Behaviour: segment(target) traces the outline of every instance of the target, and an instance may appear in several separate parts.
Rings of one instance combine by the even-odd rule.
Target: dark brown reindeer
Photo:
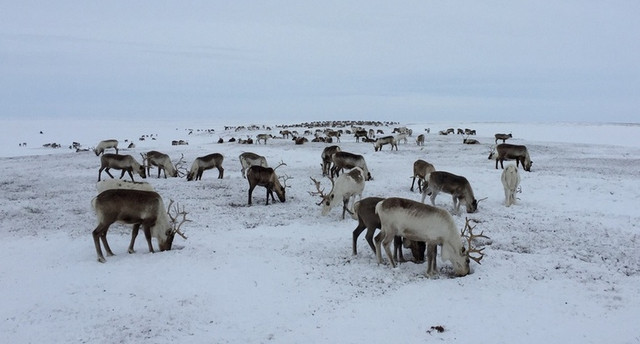
[[[288,178],[284,175],[283,180],[284,185],[281,184],[278,177],[275,172],[276,168],[287,164],[281,163],[275,168],[264,167],[257,165],[251,166],[247,171],[246,176],[249,182],[248,199],[248,205],[252,205],[252,193],[256,186],[262,186],[266,188],[266,205],[269,205],[269,196],[275,202],[273,194],[274,190],[280,201],[284,203],[286,199],[285,196],[286,181]]]
[[[476,212],[479,201],[475,199],[471,185],[465,177],[456,175],[445,171],[435,171],[429,174],[427,181],[427,186],[422,191],[422,203],[424,203],[426,196],[430,194],[430,199],[433,206],[435,206],[435,199],[439,192],[443,192],[452,195],[454,209],[454,213],[458,214],[461,202],[465,202],[466,212],[471,213]]]
[[[334,154],[340,151],[341,151],[340,147],[336,145],[331,145],[333,146],[328,146],[324,148],[321,155],[322,163],[322,175],[325,176],[330,175],[330,171],[332,163],[332,159],[333,155]]]
[[[98,182],[101,180],[101,174],[103,170],[112,178],[114,178],[112,174],[108,171],[112,168],[122,170],[120,178],[121,180],[125,173],[128,173],[132,181],[134,181],[133,176],[133,172],[138,173],[142,178],[146,178],[146,170],[144,166],[139,164],[131,155],[124,155],[105,153],[100,157],[101,162],[101,166],[99,170]]]
[[[224,158],[221,154],[217,153],[213,153],[208,155],[196,158],[193,163],[190,171],[187,177],[187,181],[196,180],[201,180],[203,172],[210,169],[217,168],[219,173],[218,179],[222,179],[224,174],[224,169],[222,165]]]
[[[100,246],[100,240],[109,257],[114,255],[109,246],[106,236],[110,225],[116,222],[133,225],[131,241],[128,249],[128,253],[134,253],[134,243],[141,225],[150,251],[155,253],[151,241],[152,236],[157,239],[159,251],[171,250],[173,240],[176,233],[186,239],[186,237],[180,230],[181,225],[187,221],[185,211],[179,212],[176,205],[176,216],[172,217],[169,213],[173,202],[171,201],[166,211],[162,199],[157,192],[127,189],[109,189],[101,193],[91,201],[97,216],[98,224],[92,233],[98,261],[102,263],[106,262]],[[177,223],[177,215],[183,215],[182,221]]]
[[[531,160],[526,146],[522,145],[504,144],[498,144],[496,149],[492,149],[489,155],[488,159],[492,159],[496,160],[496,168],[497,170],[499,161],[501,168],[504,168],[503,163],[504,160],[516,160],[516,168],[521,164],[524,170],[530,172],[531,167],[533,162]]]
[[[426,181],[431,173],[435,171],[435,167],[431,164],[423,160],[419,159],[414,162],[413,167],[413,178],[411,187],[409,191],[414,191],[414,184],[416,180],[416,176],[418,179],[418,183],[419,191],[422,192],[423,186],[422,186]]]

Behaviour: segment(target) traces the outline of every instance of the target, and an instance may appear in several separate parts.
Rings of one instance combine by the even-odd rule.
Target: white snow
[[[413,161],[420,158],[432,163],[436,168],[468,177],[477,198],[485,198],[477,213],[453,216],[461,229],[467,216],[481,221],[476,228],[489,236],[481,266],[473,262],[471,275],[455,278],[449,263],[438,260],[439,277],[425,278],[426,264],[403,263],[394,269],[387,263],[379,265],[361,234],[357,256],[351,256],[351,235],[358,222],[349,218],[342,221],[338,207],[324,218],[309,191],[316,191],[309,177],[321,178],[320,155],[325,143],[293,144],[292,140],[272,139],[265,145],[216,144],[218,138],[240,138],[268,131],[225,131],[222,123],[115,121],[2,121],[0,148],[0,331],[4,343],[51,342],[105,343],[136,342],[171,343],[371,343],[399,341],[414,343],[437,341],[465,343],[640,343],[640,225],[640,126],[632,124],[582,123],[408,123],[416,135],[431,127],[423,149],[410,140],[396,151],[374,152],[372,144],[356,143],[351,135],[342,136],[341,149],[364,155],[374,179],[366,184],[363,196],[402,197],[419,200],[420,194],[409,191]],[[166,200],[173,199],[186,208],[192,221],[182,226],[188,240],[176,237],[173,250],[150,254],[143,239],[137,239],[135,254],[127,254],[131,226],[113,225],[108,236],[115,255],[98,264],[91,234],[97,222],[90,203],[95,194],[99,160],[92,152],[77,152],[67,148],[75,140],[87,148],[109,138],[134,141],[136,148],[121,151],[140,159],[139,153],[156,148],[177,160],[183,153],[188,166],[196,157],[215,152],[224,154],[225,177],[219,181],[216,170],[205,172],[201,181],[188,182],[183,178],[157,179],[155,168],[147,179]],[[520,170],[522,190],[514,207],[505,207],[499,169],[487,157],[496,132],[513,133],[510,143],[527,145],[533,162],[532,173]],[[277,172],[291,177],[286,202],[266,205],[264,188],[255,188],[252,206],[247,206],[248,182],[240,175],[239,153],[249,150],[265,156],[271,165],[286,162]],[[438,136],[436,131],[452,127],[477,129],[480,145],[463,145],[461,135]],[[441,193],[436,204],[452,211],[451,197]],[[169,142],[180,139],[190,141],[188,146],[172,146]],[[59,142],[63,148],[42,148],[42,143]],[[137,140],[140,136],[152,134],[158,139]]]

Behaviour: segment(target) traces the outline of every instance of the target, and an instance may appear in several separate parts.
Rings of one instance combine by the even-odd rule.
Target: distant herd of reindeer
[[[465,177],[438,170],[429,162],[418,160],[413,163],[413,179],[409,190],[413,191],[416,180],[422,197],[421,202],[395,197],[386,198],[370,197],[362,199],[365,182],[373,179],[363,156],[343,151],[337,144],[324,147],[322,154],[322,174],[331,180],[331,191],[326,193],[317,179],[311,178],[317,190],[309,193],[320,197],[321,213],[326,216],[336,204],[342,203],[342,219],[347,212],[359,223],[353,232],[352,253],[357,254],[356,242],[359,235],[367,228],[366,239],[378,260],[382,264],[382,246],[393,267],[397,261],[403,262],[402,247],[410,248],[415,261],[427,261],[427,275],[431,276],[436,273],[437,246],[441,246],[441,260],[450,261],[457,276],[466,276],[470,270],[470,259],[479,263],[483,256],[482,250],[471,247],[472,240],[487,237],[473,232],[475,220],[467,218],[464,229],[459,232],[449,211],[435,206],[435,198],[440,192],[452,195],[454,214],[459,214],[463,202],[468,213],[476,212],[480,201],[475,198],[471,185]],[[187,181],[200,180],[205,170],[217,168],[219,180],[224,176],[223,155],[216,153],[196,158],[187,173],[182,156],[174,165],[168,155],[157,151],[152,151],[142,154],[143,164],[138,163],[132,155],[118,155],[117,140],[100,141],[94,151],[100,158],[98,196],[91,201],[99,223],[92,233],[99,262],[106,262],[100,246],[101,240],[108,256],[113,255],[106,238],[109,226],[115,222],[134,225],[128,253],[134,253],[133,245],[141,226],[150,251],[154,253],[151,238],[156,237],[160,251],[170,250],[175,234],[186,237],[179,228],[187,221],[185,211],[171,201],[166,209],[160,195],[147,183],[134,183],[133,172],[145,178],[153,166],[158,167],[158,179],[163,171],[165,178],[186,175]],[[495,142],[503,141],[490,151],[489,157],[503,168],[501,176],[507,207],[515,203],[520,181],[519,164],[526,171],[530,171],[532,163],[526,146],[504,143],[512,134],[495,134]],[[266,157],[246,151],[239,156],[242,176],[249,182],[248,205],[252,205],[252,193],[256,186],[266,187],[266,205],[270,198],[275,202],[274,191],[281,202],[285,202],[286,176],[278,177],[276,171],[284,162],[273,168],[268,167]],[[384,136],[373,141],[375,151],[379,151],[386,143],[397,149],[397,141],[411,135],[410,130],[399,130],[399,136]],[[120,180],[128,172],[132,183],[113,179],[110,169],[121,170]],[[103,169],[112,179],[100,182]],[[503,166],[503,160],[516,160],[516,165]],[[424,145],[424,135],[420,134],[415,142],[419,145]],[[426,196],[430,196],[431,205],[425,204]],[[115,149],[116,153],[105,153],[105,149]],[[390,242],[394,241],[394,253],[390,251]],[[373,242],[375,229],[381,229]],[[467,240],[466,248],[461,241],[461,237]],[[354,131],[357,140],[358,131]]]

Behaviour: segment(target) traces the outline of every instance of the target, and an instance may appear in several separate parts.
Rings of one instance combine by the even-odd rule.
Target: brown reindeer
[[[489,155],[488,159],[492,159],[496,160],[496,168],[497,170],[499,161],[501,168],[504,168],[503,163],[504,160],[516,160],[516,168],[521,164],[525,171],[530,172],[533,161],[532,163],[526,146],[522,145],[500,144],[496,147],[496,151],[492,149]]]
[[[217,153],[213,153],[208,155],[196,158],[193,163],[190,171],[187,177],[187,181],[196,180],[201,180],[204,171],[210,169],[217,168],[219,172],[218,179],[222,179],[224,174],[224,169],[222,165],[224,158],[221,154]]]
[[[367,181],[373,179],[367,167],[364,157],[361,155],[351,153],[343,151],[339,151],[332,155],[332,159],[333,165],[330,170],[331,178],[339,176],[340,171],[341,171],[345,168],[350,169],[356,167],[361,168]]]
[[[465,177],[456,175],[445,171],[435,171],[431,172],[427,180],[427,186],[422,191],[422,202],[423,204],[427,195],[430,195],[432,205],[435,206],[435,199],[439,192],[443,192],[452,195],[455,214],[459,213],[460,203],[464,200],[467,213],[473,213],[477,210],[478,202],[475,198],[469,182]]]
[[[101,174],[103,170],[112,178],[114,178],[112,174],[108,171],[112,168],[122,170],[120,178],[121,180],[125,173],[128,173],[132,181],[134,181],[132,172],[138,173],[142,178],[146,178],[146,171],[144,166],[139,164],[131,155],[124,155],[105,153],[100,157],[101,161],[101,166],[99,172],[98,181],[102,180],[101,179]]]
[[[176,218],[172,217],[168,214],[172,203],[169,204],[169,208],[165,211],[163,200],[157,192],[127,189],[109,189],[101,193],[91,201],[99,223],[92,233],[98,261],[102,263],[106,262],[100,246],[101,241],[109,257],[114,255],[109,246],[106,236],[110,225],[117,222],[133,225],[132,236],[128,251],[130,253],[134,253],[134,244],[140,227],[142,226],[150,252],[155,252],[151,242],[151,237],[156,237],[160,251],[171,250],[174,235],[177,233],[186,239],[185,235],[180,231],[180,227],[186,220],[186,212],[176,214]],[[182,221],[178,225],[176,219],[178,214],[184,215]]]
[[[493,136],[495,136],[495,144],[496,142],[496,145],[498,140],[502,140],[504,144],[507,139],[512,138],[512,134],[511,133],[507,134],[499,133],[497,133]]]
[[[253,165],[247,171],[246,176],[249,182],[248,199],[248,205],[252,205],[252,195],[253,191],[256,186],[262,186],[266,188],[266,205],[269,205],[269,195],[275,203],[275,199],[272,192],[275,191],[280,201],[284,203],[285,201],[285,196],[286,178],[285,181],[285,186],[281,185],[278,177],[275,172],[275,168],[264,167],[257,165]],[[280,163],[276,168],[284,164]]]
[[[410,191],[414,192],[414,184],[417,176],[418,180],[418,184],[419,190],[421,193],[423,188],[422,186],[426,181],[431,173],[435,171],[435,167],[431,164],[423,160],[419,159],[414,162],[413,167],[413,178],[411,187]]]
[[[178,171],[176,167],[172,162],[167,154],[152,150],[145,154],[141,154],[143,158],[143,161],[146,161],[147,169],[147,174],[150,175],[150,170],[152,166],[158,166],[158,178],[160,178],[161,171],[163,171],[165,179],[167,178],[167,174],[171,177],[178,177]]]
[[[322,175],[325,176],[330,174],[330,171],[332,163],[332,155],[340,151],[341,151],[340,147],[336,145],[331,145],[333,146],[328,146],[324,148],[321,155],[322,163]]]

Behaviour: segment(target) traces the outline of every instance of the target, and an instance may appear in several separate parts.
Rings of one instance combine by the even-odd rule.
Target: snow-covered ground
[[[361,234],[358,256],[351,255],[351,235],[358,222],[350,218],[342,220],[339,209],[321,217],[310,176],[330,185],[321,175],[320,155],[325,143],[294,144],[290,140],[272,139],[265,145],[217,144],[218,138],[245,138],[267,130],[234,132],[217,123],[78,121],[2,121],[0,137],[0,266],[0,332],[5,343],[47,342],[260,343],[370,343],[400,341],[414,343],[437,341],[468,343],[639,343],[640,307],[640,125],[549,123],[408,123],[415,133],[408,144],[400,143],[398,151],[374,152],[372,144],[358,143],[347,134],[339,145],[343,150],[364,155],[374,180],[367,182],[363,196],[402,197],[419,200],[420,194],[409,191],[413,161],[424,158],[438,169],[466,176],[478,198],[484,198],[477,213],[453,216],[461,229],[467,216],[481,221],[476,228],[488,235],[481,266],[473,262],[471,275],[453,278],[450,262],[438,262],[440,273],[436,278],[425,278],[426,264],[405,263],[394,269],[387,263],[379,265]],[[95,195],[99,160],[92,152],[76,152],[67,148],[74,140],[89,148],[108,138],[133,141],[137,148],[120,150],[139,159],[139,153],[156,148],[177,160],[182,154],[189,165],[196,157],[215,152],[225,155],[225,178],[216,180],[217,171],[206,171],[201,181],[188,182],[183,178],[157,179],[155,169],[147,179],[166,200],[173,199],[186,208],[192,221],[182,226],[188,240],[176,237],[172,251],[149,254],[143,239],[138,238],[136,254],[127,254],[130,226],[113,225],[108,235],[115,255],[98,264],[91,234],[97,221],[89,203]],[[520,170],[522,190],[517,205],[505,208],[499,169],[487,157],[496,132],[513,133],[511,143],[527,145],[534,162],[531,173]],[[239,153],[249,150],[265,156],[271,165],[286,162],[277,172],[289,176],[286,203],[264,204],[264,188],[255,189],[252,206],[247,206],[248,182],[240,175]],[[463,145],[461,135],[439,136],[436,131],[451,127],[476,128],[481,145]],[[412,140],[427,127],[432,128],[423,148]],[[443,194],[436,199],[437,205],[452,211],[451,197]],[[171,146],[171,140],[189,140],[189,146]],[[42,143],[60,143],[64,148],[42,148]],[[390,133],[391,127],[374,128]],[[139,142],[141,135],[155,136]]]

